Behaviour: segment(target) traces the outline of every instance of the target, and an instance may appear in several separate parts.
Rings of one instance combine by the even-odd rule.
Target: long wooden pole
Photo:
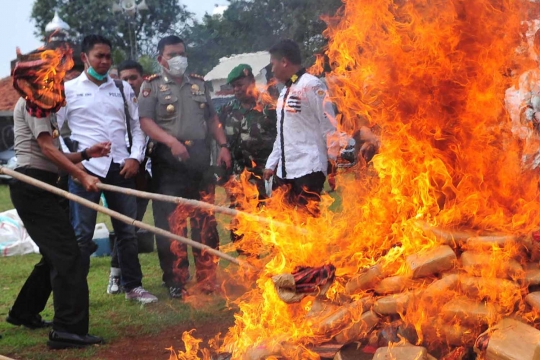
[[[241,217],[271,225],[294,230],[305,234],[305,229],[298,228],[269,218],[259,216],[242,211],[212,204],[206,202],[174,196],[151,193],[107,184],[99,183],[98,188],[104,191],[116,192],[137,197],[151,200],[169,202],[194,207],[227,215],[234,217]]]
[[[233,257],[210,247],[192,240],[144,223],[136,220],[88,200],[36,179],[4,167],[0,165],[0,172],[19,180],[68,199],[105,214],[125,223],[143,229],[147,230],[158,235],[164,236],[178,241],[198,249],[206,251],[211,254],[229,261],[240,266],[252,269],[252,266]]]

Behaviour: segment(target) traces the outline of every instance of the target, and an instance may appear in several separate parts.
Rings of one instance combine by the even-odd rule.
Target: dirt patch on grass
[[[172,347],[176,350],[185,350],[184,345],[181,339],[183,332],[196,329],[194,336],[203,339],[203,344],[206,344],[208,340],[216,336],[218,333],[225,334],[229,327],[233,326],[235,320],[231,317],[225,317],[215,316],[219,320],[215,322],[210,321],[203,323],[188,322],[167,328],[157,334],[138,336],[134,335],[125,337],[107,345],[102,346],[95,356],[96,359],[110,360],[127,359],[134,360],[143,359],[168,360],[170,352],[166,349]]]

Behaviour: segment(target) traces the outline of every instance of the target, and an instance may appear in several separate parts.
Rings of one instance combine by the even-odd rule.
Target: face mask
[[[188,66],[188,61],[187,57],[181,56],[177,56],[169,60],[167,60],[168,66],[169,64],[169,69],[166,69],[168,73],[172,76],[176,76],[178,77],[183,75],[185,71]]]
[[[87,71],[90,76],[99,81],[103,81],[107,78],[108,74],[108,71],[106,74],[102,75],[96,72],[93,67],[89,66]]]

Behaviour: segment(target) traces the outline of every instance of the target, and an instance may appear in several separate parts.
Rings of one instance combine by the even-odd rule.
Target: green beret
[[[252,70],[251,66],[250,66],[246,64],[241,64],[237,66],[236,66],[229,74],[227,78],[227,83],[229,84],[238,79],[250,76],[253,76]]]

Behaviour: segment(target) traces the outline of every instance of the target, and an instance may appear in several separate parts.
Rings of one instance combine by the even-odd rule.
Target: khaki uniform
[[[195,75],[184,76],[184,81],[179,85],[166,75],[153,75],[143,83],[139,97],[139,114],[141,118],[147,117],[153,119],[164,131],[180,140],[201,140],[206,139],[208,131],[207,121],[213,117],[216,113],[212,105],[209,92],[206,88],[203,78]]]
[[[202,77],[195,75],[184,76],[182,83],[178,84],[166,74],[152,76],[143,83],[139,97],[139,114],[141,118],[151,118],[159,127],[186,145],[190,158],[186,162],[173,156],[170,149],[164,144],[156,143],[151,153],[152,165],[152,192],[198,200],[206,199],[208,195],[213,195],[214,190],[206,176],[210,166],[209,123],[216,115],[210,96]],[[216,249],[219,244],[219,238],[216,221],[213,215],[204,212],[194,211],[188,214],[181,212],[174,214],[177,205],[163,202],[152,202],[156,227],[187,237],[187,221],[186,217],[190,217],[191,238]],[[183,288],[189,278],[189,263],[186,246],[159,235],[156,240],[161,267],[163,271],[163,280],[169,288]],[[210,291],[214,287],[216,263],[213,256],[193,248],[195,260],[197,281]]]

